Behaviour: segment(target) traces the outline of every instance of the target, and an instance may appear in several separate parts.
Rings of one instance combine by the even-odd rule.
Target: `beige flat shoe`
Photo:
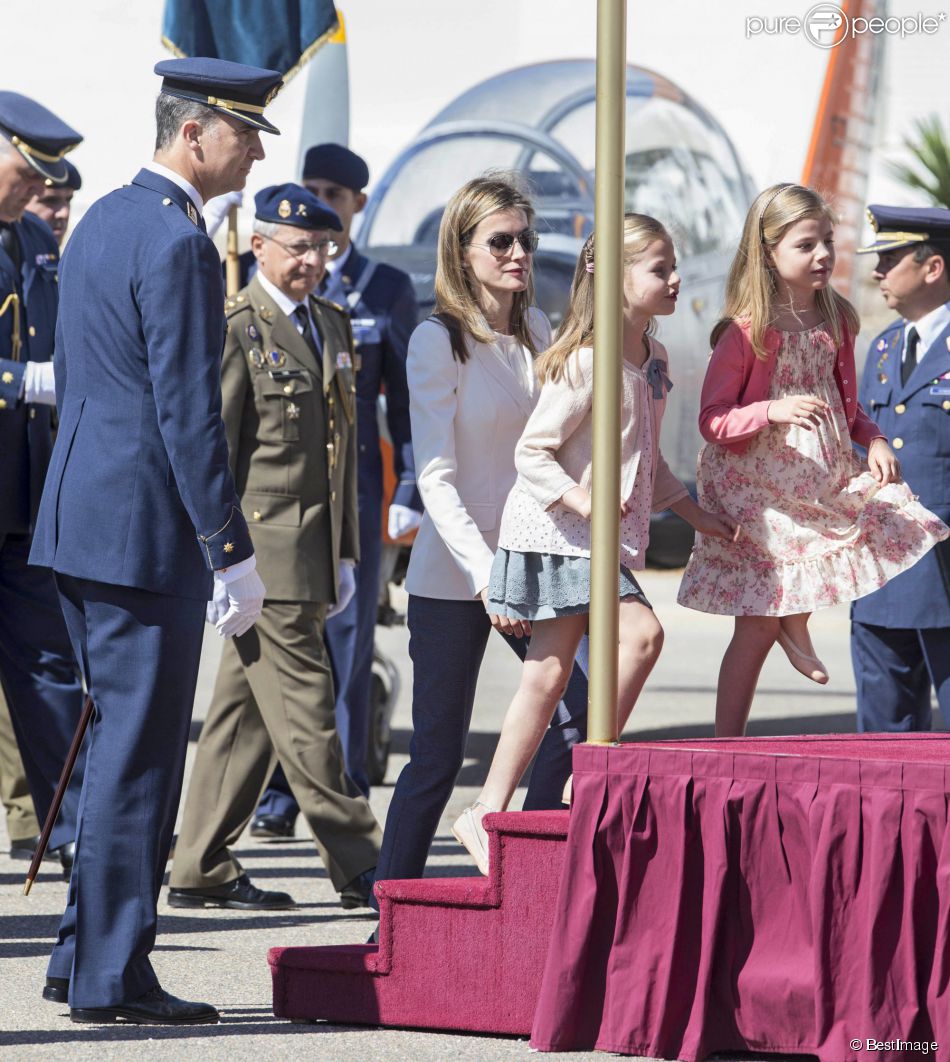
[[[566,781],[563,788],[561,800],[562,805],[570,806],[572,802],[573,784],[573,775],[570,775]]]
[[[829,680],[828,672],[823,663],[816,657],[803,652],[781,628],[777,640],[795,669],[813,681],[819,684],[826,684]]]
[[[489,873],[489,865],[487,835],[475,813],[475,808],[479,806],[484,807],[490,812],[495,810],[480,802],[477,802],[462,813],[452,826],[452,832],[457,841],[466,848],[481,873],[487,877]]]

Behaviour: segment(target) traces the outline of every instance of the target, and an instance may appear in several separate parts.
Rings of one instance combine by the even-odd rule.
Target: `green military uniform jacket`
[[[227,331],[222,369],[222,411],[229,446],[231,468],[253,542],[258,569],[270,600],[336,603],[339,558],[359,559],[355,406],[354,349],[349,316],[332,302],[311,295],[309,308],[322,340],[322,362],[256,278],[226,303]]]

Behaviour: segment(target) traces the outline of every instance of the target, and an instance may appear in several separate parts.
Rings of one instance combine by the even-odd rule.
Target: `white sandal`
[[[496,811],[483,802],[477,800],[473,805],[465,809],[452,826],[452,832],[457,841],[466,848],[480,871],[483,875],[488,876],[489,868],[487,836],[479,818],[475,816],[475,808],[480,806],[491,812]]]

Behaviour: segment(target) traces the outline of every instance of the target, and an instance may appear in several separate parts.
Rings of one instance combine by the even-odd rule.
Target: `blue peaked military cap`
[[[926,208],[896,207],[873,204],[868,207],[867,215],[875,232],[875,240],[870,245],[857,249],[858,254],[879,253],[925,243],[936,246],[943,250],[950,250],[950,210],[943,208]]]
[[[155,65],[154,72],[163,78],[161,92],[179,98],[193,100],[270,133],[279,134],[279,130],[263,116],[264,108],[276,95],[283,83],[281,74],[276,71],[215,58],[193,57],[162,61]]]
[[[32,99],[12,91],[0,91],[0,134],[13,144],[33,168],[54,184],[61,185],[66,179],[67,173],[64,155],[78,145],[83,139],[82,135],[68,125],[46,108]]]
[[[342,232],[342,224],[337,214],[308,189],[292,182],[263,188],[255,197],[255,216],[258,220],[313,230],[326,229]]]
[[[73,163],[67,159],[65,160],[66,172],[66,177],[60,186],[61,187],[70,189],[77,192],[82,186],[82,181],[80,173]],[[55,183],[47,179],[47,185],[52,185]]]
[[[334,143],[325,143],[309,148],[306,153],[303,170],[303,180],[320,179],[328,180],[347,188],[360,192],[369,183],[369,171],[366,162],[354,152],[342,145]]]

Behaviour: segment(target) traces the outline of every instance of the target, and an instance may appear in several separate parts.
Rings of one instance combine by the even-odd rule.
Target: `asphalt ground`
[[[0,828],[0,1044],[3,1058],[132,1059],[146,1048],[153,1059],[263,1060],[301,1057],[338,1060],[503,1060],[525,1058],[529,1050],[525,1039],[290,1023],[273,1019],[267,950],[270,946],[364,942],[375,923],[365,913],[343,911],[301,823],[294,841],[265,843],[243,836],[236,851],[252,880],[261,887],[288,891],[297,900],[297,910],[262,914],[218,910],[174,911],[160,900],[159,936],[152,960],[164,987],[176,995],[213,1002],[223,1013],[220,1025],[177,1028],[73,1025],[65,1007],[41,1000],[47,957],[56,931],[66,888],[53,864],[46,864],[28,898],[21,894],[27,863],[9,859],[6,829]],[[731,633],[732,620],[695,613],[675,605],[679,572],[645,572],[641,582],[667,632],[663,654],[634,713],[626,737],[644,740],[711,735],[718,664]],[[854,686],[849,654],[847,608],[840,607],[816,615],[811,623],[816,650],[831,670],[830,684],[821,688],[798,675],[777,648],[766,663],[752,717],[750,734],[854,731]],[[429,863],[432,876],[477,873],[450,834],[450,823],[474,798],[487,770],[500,721],[518,679],[518,661],[501,640],[493,636],[482,672],[468,754],[460,780],[442,820]],[[402,679],[386,785],[373,790],[372,805],[383,822],[394,781],[406,759],[410,732],[411,671],[405,627],[378,630],[378,643],[397,663]],[[212,630],[205,641],[186,780],[187,785],[196,740],[210,697],[220,645]]]

